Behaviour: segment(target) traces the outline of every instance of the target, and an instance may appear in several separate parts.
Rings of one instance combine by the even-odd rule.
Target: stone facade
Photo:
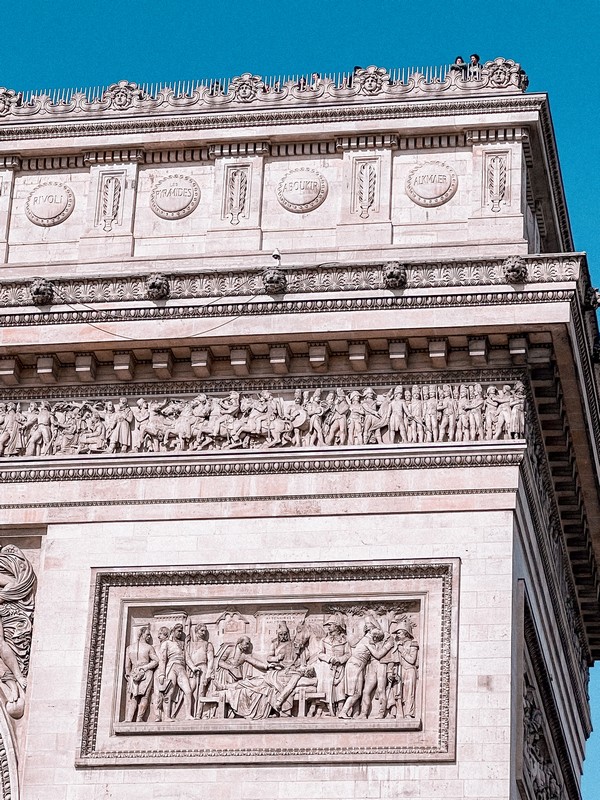
[[[586,738],[589,734],[588,669],[600,651],[597,557],[600,502],[595,477],[599,439],[597,299],[583,254],[574,253],[546,96],[529,93],[521,65],[498,59],[414,72],[368,67],[344,76],[268,80],[248,73],[223,83],[146,87],[122,81],[104,89],[45,96],[0,90],[0,658],[0,788],[4,800],[214,796],[227,800],[417,797],[577,800]]]

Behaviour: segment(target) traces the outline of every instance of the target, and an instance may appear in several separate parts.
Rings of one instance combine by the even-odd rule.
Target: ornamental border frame
[[[279,763],[302,763],[324,758],[333,763],[355,762],[357,758],[371,756],[374,763],[404,760],[445,761],[455,759],[457,682],[456,655],[458,644],[458,615],[460,575],[460,558],[394,561],[321,563],[310,562],[286,566],[278,564],[239,565],[235,567],[214,566],[203,568],[193,568],[134,570],[95,570],[92,606],[89,617],[85,659],[86,681],[83,696],[83,712],[79,732],[80,745],[75,762],[76,767],[102,767],[123,764],[147,764],[150,758],[154,764],[219,763],[226,764],[255,763],[272,763],[275,757]],[[257,583],[313,582],[321,580],[339,581],[416,579],[421,578],[440,579],[441,619],[439,706],[440,714],[435,746],[349,747],[328,748],[322,745],[309,748],[255,747],[240,747],[233,757],[228,749],[160,750],[97,750],[96,745],[100,712],[100,697],[110,589],[114,587],[181,586],[198,584]]]

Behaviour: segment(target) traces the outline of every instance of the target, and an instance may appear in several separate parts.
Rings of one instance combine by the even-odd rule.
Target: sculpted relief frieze
[[[389,724],[416,729],[420,718],[419,655],[422,632],[421,603],[417,600],[357,603],[307,603],[303,606],[206,606],[191,614],[186,611],[159,612],[145,619],[136,618],[125,654],[123,686],[126,699],[120,721],[148,724],[177,721],[198,721],[200,726],[222,719],[271,720],[311,719],[316,727],[325,720],[387,720]]]
[[[36,457],[130,453],[142,453],[281,448],[314,448],[387,444],[435,444],[439,442],[471,442],[522,439],[525,431],[525,387],[521,381],[503,385],[474,383],[414,384],[380,388],[349,388],[302,390],[275,393],[265,389],[254,393],[231,391],[227,395],[202,393],[192,397],[139,398],[134,402],[127,398],[49,401],[44,399],[23,404],[16,402],[0,402],[0,457]]]
[[[292,757],[296,760],[349,760],[357,752],[368,752],[377,758],[449,758],[454,751],[454,712],[458,561],[443,560],[434,562],[391,562],[369,565],[342,564],[171,571],[98,573],[91,625],[92,639],[80,764],[101,765],[103,756],[141,760],[163,755],[177,761],[241,761]],[[190,749],[189,733],[198,736]]]

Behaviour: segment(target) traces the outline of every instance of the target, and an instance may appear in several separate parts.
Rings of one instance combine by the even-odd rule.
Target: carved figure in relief
[[[153,688],[153,721],[158,722],[162,721],[163,716],[164,694],[164,681],[160,681],[160,672],[157,668],[154,673]],[[169,627],[161,626],[157,633],[157,637],[158,645],[157,650],[160,655],[163,643],[169,639],[170,633]]]
[[[208,686],[213,677],[215,657],[213,644],[209,640],[209,632],[206,624],[197,624],[194,629],[194,634],[189,646],[188,664],[193,673],[195,689],[194,717],[198,718],[202,713],[203,707],[202,698],[206,696]]]
[[[6,701],[7,713],[14,718],[19,718],[23,715],[27,674],[29,666],[36,580],[32,566],[21,550],[13,545],[5,545],[0,550],[0,682]]]
[[[192,707],[193,699],[193,692],[187,672],[187,661],[184,647],[185,641],[185,635],[182,624],[178,623],[172,628],[169,638],[162,642],[159,653],[158,681],[163,697],[162,705],[163,721],[172,721],[173,705],[174,699],[179,700],[182,693],[185,715],[185,719],[190,720],[194,719]]]
[[[352,650],[352,654],[346,663],[345,680],[345,687],[346,699],[339,715],[340,719],[351,719],[355,705],[361,701],[365,684],[365,676],[367,667],[372,658],[380,659],[394,647],[394,641],[391,637],[384,643],[385,633],[379,628],[374,627],[366,633]]]
[[[148,627],[141,627],[136,643],[131,645],[126,649],[125,676],[127,680],[128,694],[126,709],[126,722],[142,721],[145,717],[148,710],[153,684],[154,671],[157,667],[159,662],[158,657],[152,643],[152,637]]]
[[[197,451],[207,449],[360,446],[401,443],[418,444],[442,442],[492,441],[502,439],[521,438],[524,434],[526,393],[523,383],[518,381],[512,386],[505,384],[500,390],[493,384],[484,389],[480,383],[438,386],[426,384],[392,388],[379,394],[372,388],[348,391],[339,386],[326,394],[319,387],[312,392],[298,389],[290,400],[266,390],[250,395],[232,391],[225,397],[209,396],[203,393],[191,398],[139,399],[134,403],[122,396],[115,405],[112,400],[81,401],[31,402],[23,415],[15,403],[5,403],[0,412],[0,456],[44,457],[58,455]]]
[[[396,633],[396,651],[399,657],[400,681],[400,692],[399,701],[396,705],[396,716],[415,718],[418,659],[419,646],[411,632],[405,627],[400,627]]]
[[[345,666],[351,655],[351,650],[347,638],[345,626],[341,620],[336,617],[332,617],[325,621],[323,626],[326,631],[326,635],[321,642],[321,647],[315,667],[317,679],[317,691],[323,693],[326,707],[330,716],[336,716],[346,698],[345,687]]]

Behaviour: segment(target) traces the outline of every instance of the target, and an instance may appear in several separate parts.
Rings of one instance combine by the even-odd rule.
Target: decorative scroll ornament
[[[39,306],[46,306],[52,304],[54,297],[54,286],[52,282],[44,278],[34,278],[30,285],[29,290],[33,304]]]
[[[496,155],[489,158],[488,162],[487,179],[488,196],[491,202],[491,210],[494,212],[500,212],[500,203],[504,200],[507,186],[507,159],[506,155]]]
[[[510,256],[505,259],[503,265],[504,275],[507,282],[510,283],[525,283],[527,279],[527,263],[521,256]]]
[[[104,231],[110,232],[114,223],[117,222],[122,193],[122,177],[112,175],[104,178],[102,190],[102,219]]]
[[[200,189],[196,181],[189,176],[179,175],[170,175],[161,180],[152,188],[150,199],[151,209],[156,215],[164,219],[181,219],[192,213],[198,206],[200,199]]]
[[[263,283],[266,294],[280,294],[285,292],[287,287],[286,275],[282,269],[273,267],[265,269],[262,276]]]
[[[169,297],[170,291],[169,277],[162,273],[154,273],[146,278],[146,294],[149,299],[154,301],[165,300]]]
[[[241,215],[245,214],[248,191],[249,167],[236,167],[229,169],[227,176],[226,197],[226,213],[230,218],[231,225],[237,225]]]
[[[339,80],[320,78],[312,84],[295,80],[264,81],[261,77],[247,73],[234,78],[224,86],[219,82],[200,82],[183,87],[160,86],[152,95],[147,93],[134,83],[121,81],[110,86],[99,100],[94,90],[63,92],[50,96],[44,93],[33,95],[25,104],[20,94],[5,89],[0,91],[0,116],[7,114],[22,119],[40,115],[80,122],[83,117],[97,117],[107,113],[129,111],[131,116],[174,111],[179,115],[242,106],[252,103],[266,108],[295,106],[308,100],[315,105],[347,104],[355,99],[361,103],[383,99],[393,101],[411,97],[422,99],[461,95],[473,95],[490,90],[496,94],[524,92],[529,82],[525,73],[515,61],[499,58],[479,66],[475,76],[454,69],[426,70],[426,74],[416,70],[404,70],[392,82],[387,69],[371,66],[340,76]]]
[[[298,214],[313,210],[322,204],[327,195],[328,187],[326,179],[317,171],[307,168],[299,168],[289,171],[280,181],[277,188],[277,197],[281,205],[288,210]]]
[[[72,190],[68,185],[55,182],[46,182],[36,187],[28,196],[25,207],[25,212],[30,221],[37,225],[44,227],[50,227],[61,223],[69,217],[73,211],[75,204],[75,198]]]
[[[407,283],[407,271],[406,267],[398,262],[389,262],[385,265],[384,274],[384,280],[385,288],[394,290],[404,288]]]
[[[429,161],[413,167],[406,180],[406,191],[408,195],[416,204],[426,207],[434,207],[442,205],[451,199],[456,192],[458,185],[458,177],[453,168],[441,161]]]
[[[18,719],[23,716],[31,647],[36,579],[32,566],[20,549],[13,545],[4,545],[0,550],[0,663],[3,673],[0,685],[6,701],[6,712],[13,718]]]
[[[358,186],[357,197],[360,210],[360,217],[364,219],[369,218],[369,209],[374,205],[377,176],[377,171],[374,163],[366,161],[359,165],[357,178]]]
[[[148,97],[141,88],[136,84],[123,80],[111,85],[103,94],[102,99],[107,105],[106,107],[122,111],[127,110],[132,107],[135,101],[140,101]]]
[[[116,401],[102,399],[83,401],[30,402],[26,408],[15,402],[0,403],[0,456],[61,456],[105,453],[186,451],[371,445],[404,443],[433,445],[437,442],[467,442],[523,439],[525,424],[525,387],[518,380],[514,385],[448,384],[416,384],[375,390],[369,387],[362,390],[337,388],[325,394],[322,389],[275,395],[266,389],[253,394],[232,391],[226,396],[200,394],[195,397],[178,397],[159,399],[139,398],[132,407],[125,396]],[[274,281],[274,291],[281,291],[281,284]]]
[[[240,76],[235,78],[230,82],[229,91],[237,101],[245,103],[252,102],[263,89],[264,83],[261,78],[250,73],[245,73]]]

